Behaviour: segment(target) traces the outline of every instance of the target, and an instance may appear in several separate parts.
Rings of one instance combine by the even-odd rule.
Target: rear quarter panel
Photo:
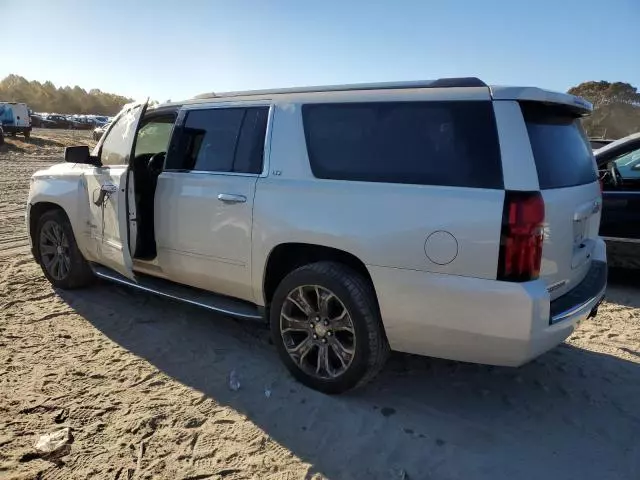
[[[601,200],[600,188],[598,182],[569,187],[546,189],[540,188],[536,163],[522,110],[517,100],[501,100],[493,102],[500,142],[505,189],[516,191],[540,191],[545,204],[544,239],[540,277],[550,290],[552,300],[568,292],[582,281],[589,270],[590,262],[586,262],[579,266],[572,266],[572,258],[574,254],[574,217],[578,211]],[[600,221],[600,212],[591,216],[585,226],[585,240],[597,240]],[[569,95],[549,93],[549,101],[570,104],[575,97]],[[539,92],[536,88],[528,92],[525,88],[522,94]],[[502,90],[503,97],[509,90]],[[588,247],[596,246],[593,241]],[[543,96],[539,100],[547,98]]]
[[[489,279],[496,279],[501,220],[504,192],[499,190],[328,180],[315,178],[310,169],[299,104],[282,104],[276,106],[272,131],[269,176],[258,180],[254,210],[254,230],[252,250],[252,281],[257,302],[263,304],[263,274],[269,254],[278,244],[296,242],[332,247],[356,255],[365,265]]]

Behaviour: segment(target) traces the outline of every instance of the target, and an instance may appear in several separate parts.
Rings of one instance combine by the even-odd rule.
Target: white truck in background
[[[0,127],[4,132],[5,135],[10,134],[11,136],[15,136],[19,133],[23,134],[25,138],[29,138],[32,129],[28,106],[24,103],[12,102],[0,102]]]

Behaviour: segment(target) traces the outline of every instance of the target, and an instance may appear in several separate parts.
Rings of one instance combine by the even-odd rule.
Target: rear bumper
[[[550,307],[550,323],[551,325],[566,321],[570,321],[576,317],[580,320],[585,316],[589,316],[593,310],[597,308],[604,298],[607,282],[607,263],[602,261],[592,261],[591,266],[586,276],[581,283],[568,293],[551,302]]]
[[[606,286],[606,255],[604,243],[599,239],[593,255],[591,269],[581,284],[567,294],[552,302],[543,281],[513,283],[372,266],[368,266],[377,294],[386,333],[392,349],[409,353],[479,363],[506,366],[519,366],[563,342],[575,329],[576,324],[590,316],[602,300]]]

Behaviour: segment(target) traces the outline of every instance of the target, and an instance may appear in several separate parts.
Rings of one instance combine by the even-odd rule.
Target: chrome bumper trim
[[[592,310],[600,304],[604,298],[607,283],[598,294],[579,304],[569,309],[559,313],[551,317],[550,324],[553,325],[557,323],[568,319],[575,316],[581,316],[585,314],[589,314]]]

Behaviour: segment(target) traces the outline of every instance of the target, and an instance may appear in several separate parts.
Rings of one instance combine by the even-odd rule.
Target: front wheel
[[[65,214],[59,210],[52,210],[42,214],[38,221],[36,235],[33,241],[37,242],[36,249],[37,258],[47,279],[56,287],[64,289],[71,289],[84,287],[92,283],[94,277],[91,269],[79,250],[70,224]]]
[[[274,295],[270,310],[270,323],[272,336],[280,357],[294,377],[307,386],[329,394],[341,393],[364,384],[371,379],[381,370],[388,356],[389,348],[380,318],[379,310],[372,287],[360,274],[342,264],[331,262],[319,262],[303,266],[290,273],[279,285]]]

